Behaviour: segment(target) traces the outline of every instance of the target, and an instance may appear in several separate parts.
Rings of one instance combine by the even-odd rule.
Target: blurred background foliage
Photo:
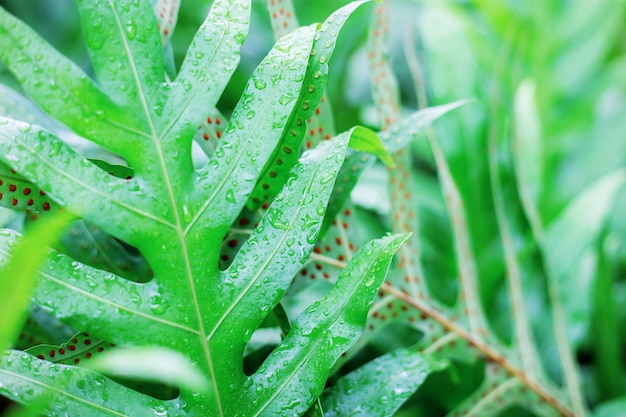
[[[562,214],[565,206],[585,189],[602,177],[626,165],[626,0],[473,0],[439,1],[391,0],[389,59],[399,84],[404,113],[408,114],[420,106],[442,104],[471,97],[477,100],[434,126],[465,203],[469,227],[479,272],[483,304],[496,332],[506,340],[511,336],[504,272],[489,171],[489,152],[497,152],[508,197],[518,199],[515,174],[508,167],[519,157],[511,139],[531,133],[540,139],[532,147],[526,168],[535,175],[539,222],[547,226]],[[577,360],[582,369],[584,392],[591,407],[617,397],[626,408],[626,203],[626,192],[620,191],[598,237],[593,239],[591,255],[570,266],[572,298],[587,297],[590,314],[574,324],[571,337]],[[362,8],[346,24],[333,59],[328,88],[338,132],[357,124],[376,128],[381,125],[374,110],[365,45],[371,9]],[[419,186],[424,265],[429,285],[442,301],[452,305],[458,290],[451,233],[431,152],[424,137],[413,142],[413,162]],[[0,0],[0,5],[19,16],[65,54],[89,71],[89,64],[74,0]],[[479,383],[482,365],[457,364],[452,372],[434,375],[403,408],[406,415],[439,415],[451,409]],[[228,115],[239,98],[245,81],[274,43],[265,0],[255,0],[250,34],[243,48],[241,64],[220,102],[219,108]],[[524,283],[533,328],[547,369],[558,378],[557,353],[550,342],[551,323],[545,314],[546,280],[532,270],[542,267],[529,261],[527,279]],[[385,223],[381,216],[389,213],[387,171],[376,165],[363,179],[353,194],[364,221]],[[183,0],[172,43],[178,66],[190,40],[211,7],[208,0]],[[302,25],[320,21],[349,1],[293,0]],[[363,361],[416,338],[404,328],[389,328],[354,361]],[[515,242],[522,254],[537,258],[529,223],[516,200],[511,216],[516,218],[525,237]],[[531,105],[522,106],[521,85],[530,86]],[[0,81],[17,89],[8,72],[1,70]],[[418,58],[422,77],[416,81],[413,56]],[[526,416],[522,409],[511,409],[506,415]],[[492,150],[489,142],[494,136],[501,147]],[[567,246],[570,242],[554,240],[547,244]],[[440,386],[455,387],[454,391],[441,392]],[[601,406],[597,415],[621,415],[605,413]],[[579,227],[574,216],[571,227]]]

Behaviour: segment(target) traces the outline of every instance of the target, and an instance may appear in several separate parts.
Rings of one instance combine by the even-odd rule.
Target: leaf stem
[[[481,339],[476,339],[471,332],[463,328],[458,324],[424,302],[417,300],[385,283],[381,286],[381,290],[392,295],[398,299],[419,310],[436,321],[449,331],[453,332],[473,346],[485,355],[487,360],[498,364],[521,381],[522,384],[532,391],[561,414],[563,417],[575,417],[580,416],[577,412],[571,409],[559,399],[557,395],[533,378],[526,374],[524,370],[519,368],[493,347]]]

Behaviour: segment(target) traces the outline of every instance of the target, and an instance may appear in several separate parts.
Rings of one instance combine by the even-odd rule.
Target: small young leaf
[[[356,129],[352,137],[349,146],[354,150],[368,153],[378,158],[389,167],[393,167],[394,163],[393,159],[383,145],[380,139],[373,131],[366,129]]]

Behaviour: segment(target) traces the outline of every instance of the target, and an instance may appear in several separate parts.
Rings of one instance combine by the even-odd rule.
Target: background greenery
[[[563,382],[557,344],[553,338],[550,287],[547,270],[558,269],[568,315],[567,338],[580,373],[585,400],[596,415],[617,416],[626,414],[626,220],[626,192],[598,193],[568,212],[569,204],[599,180],[624,167],[626,155],[626,45],[624,41],[626,2],[617,0],[581,1],[475,1],[440,2],[396,0],[391,2],[389,59],[398,82],[402,116],[424,105],[443,104],[470,97],[477,100],[436,123],[433,130],[464,204],[480,289],[480,303],[494,332],[508,343],[514,339],[515,327],[508,313],[510,306],[496,197],[502,199],[524,275],[523,285],[529,322],[546,372],[558,382]],[[423,270],[431,292],[444,304],[452,305],[460,292],[453,231],[440,186],[441,174],[425,133],[413,142],[409,162],[415,181]],[[345,25],[333,60],[328,87],[337,132],[358,124],[378,129],[384,125],[371,92],[366,46],[371,9],[363,8]],[[66,55],[89,71],[89,65],[74,1],[3,0],[0,4],[27,22]],[[470,395],[483,380],[484,362],[457,359],[448,370],[431,376],[397,415],[444,415]],[[366,224],[370,235],[393,228],[388,171],[380,164],[367,171],[352,195],[358,215],[350,221]],[[227,115],[232,111],[250,74],[274,44],[266,2],[255,0],[250,34],[243,48],[241,64],[217,107]],[[390,350],[418,342],[424,333],[394,322],[371,337],[338,374],[343,374]],[[204,0],[183,0],[173,43],[178,66],[190,41],[211,5]],[[301,25],[321,21],[331,12],[348,1],[293,1]],[[526,185],[537,204],[538,228],[548,230],[543,241],[524,204],[520,176],[522,171],[528,175]],[[494,192],[493,153],[503,187]],[[415,51],[423,78],[417,79],[409,51]],[[502,412],[514,416],[532,413],[516,406]],[[5,71],[2,82],[16,87]]]

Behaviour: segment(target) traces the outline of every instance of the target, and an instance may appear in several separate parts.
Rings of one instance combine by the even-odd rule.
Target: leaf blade
[[[323,404],[326,417],[353,416],[392,416],[398,409],[421,385],[429,374],[445,369],[447,363],[436,360],[420,352],[409,349],[397,349],[358,368],[354,371],[340,378],[324,397]]]
[[[259,404],[254,411],[250,410],[250,415],[274,415],[286,412],[299,413],[306,411],[312,403],[321,393],[327,376],[334,362],[356,341],[364,326],[367,312],[383,280],[392,258],[401,245],[408,239],[409,235],[395,235],[372,241],[361,249],[346,268],[329,294],[321,300],[315,303],[296,319],[288,336],[272,353],[253,377],[255,391],[259,397]],[[268,374],[274,376],[268,380]]]

